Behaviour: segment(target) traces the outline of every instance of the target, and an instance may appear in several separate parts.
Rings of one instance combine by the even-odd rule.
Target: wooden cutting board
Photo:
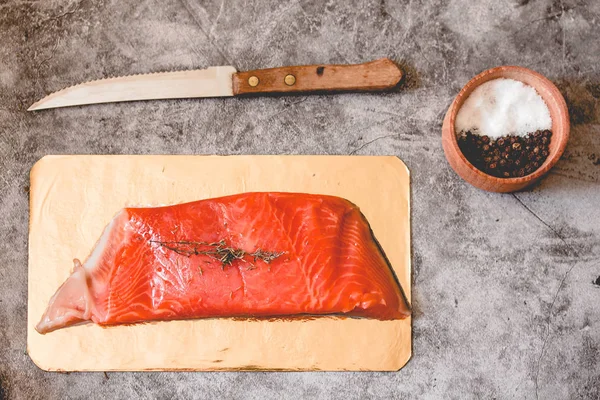
[[[411,295],[410,275],[409,171],[397,157],[325,156],[45,156],[31,169],[28,306],[28,353],[37,366],[49,371],[230,370],[399,370],[411,357],[411,319],[392,321],[322,317],[310,320],[249,321],[224,319],[173,321],[103,328],[90,324],[71,327],[40,336],[34,329],[51,296],[70,274],[73,258],[86,259],[110,219],[123,207],[167,205],[251,191],[286,191],[333,195],[346,198],[361,208],[394,268],[408,299]]]

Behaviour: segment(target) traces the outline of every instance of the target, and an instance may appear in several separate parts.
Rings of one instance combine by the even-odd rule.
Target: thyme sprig
[[[259,259],[268,264],[283,254],[285,252],[274,252],[258,249],[252,253],[248,253],[241,249],[228,246],[226,240],[223,239],[217,242],[185,241],[157,241],[151,240],[150,243],[155,243],[178,254],[190,257],[196,255],[206,255],[216,260],[221,262],[222,269],[232,264],[234,260],[241,260],[247,263],[246,257],[252,257],[255,263]],[[254,265],[249,269],[255,269]]]

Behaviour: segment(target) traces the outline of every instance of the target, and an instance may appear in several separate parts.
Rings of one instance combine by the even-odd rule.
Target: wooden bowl
[[[442,143],[447,160],[456,173],[475,187],[492,192],[512,192],[520,190],[534,183],[547,173],[556,163],[563,153],[568,140],[570,128],[569,117],[566,102],[556,86],[549,80],[537,72],[519,66],[501,66],[484,71],[476,76],[465,85],[456,97],[447,112],[443,122],[442,133]],[[506,78],[520,81],[534,88],[548,106],[552,120],[552,134],[549,149],[549,154],[546,160],[536,171],[527,176],[515,178],[500,178],[489,175],[478,169],[467,160],[459,148],[455,131],[455,122],[458,111],[470,94],[480,85],[488,81],[499,78]]]

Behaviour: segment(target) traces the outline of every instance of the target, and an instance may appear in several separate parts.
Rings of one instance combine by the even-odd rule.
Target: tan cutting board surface
[[[410,276],[409,171],[397,157],[322,156],[46,156],[31,169],[28,308],[28,353],[35,363],[44,370],[74,371],[113,370],[399,370],[411,357],[411,319],[392,321],[322,317],[310,320],[248,321],[220,319],[173,321],[104,328],[91,324],[76,326],[41,335],[34,330],[51,296],[70,274],[73,258],[86,259],[107,224],[121,208],[129,206],[154,206],[179,203],[251,191],[289,191],[340,196],[353,202],[361,208],[388,257],[409,300],[411,295]]]

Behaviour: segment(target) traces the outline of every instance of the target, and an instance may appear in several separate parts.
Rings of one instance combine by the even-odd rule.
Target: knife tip
[[[45,108],[41,106],[41,101],[38,101],[31,105],[27,110],[28,111],[35,111]]]

